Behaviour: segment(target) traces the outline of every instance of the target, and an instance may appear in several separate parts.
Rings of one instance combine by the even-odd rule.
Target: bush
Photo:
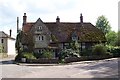
[[[106,55],[107,50],[106,46],[105,46],[102,44],[98,44],[94,46],[92,51],[93,55],[99,55],[97,56],[102,55]]]
[[[53,52],[48,50],[44,50],[42,54],[42,58],[46,58],[51,59],[53,56]]]
[[[115,47],[111,49],[111,53],[112,53],[114,57],[120,57],[120,47]]]
[[[23,57],[27,59],[36,59],[36,58],[33,53],[23,52],[22,54],[22,58]]]
[[[38,60],[38,58],[42,58],[42,53],[34,53],[34,55]]]
[[[68,57],[80,57],[79,52],[77,50],[67,49],[63,49],[59,54],[59,59],[62,60],[63,60]]]
[[[36,59],[36,58],[33,53],[23,52],[21,53],[20,53],[15,57],[15,61],[20,62],[21,62],[22,57],[23,58],[30,59]]]
[[[24,56],[21,54],[17,54],[15,58],[15,61],[20,62],[22,57]]]
[[[83,49],[80,55],[83,56],[91,56],[92,55],[91,52],[92,54],[92,49]]]

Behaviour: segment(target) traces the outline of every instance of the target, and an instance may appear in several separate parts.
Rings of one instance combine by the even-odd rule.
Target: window
[[[39,26],[39,30],[42,30],[42,26]]]
[[[41,40],[41,37],[39,35],[39,40]]]
[[[1,39],[1,43],[4,43],[4,39]]]
[[[41,50],[38,50],[38,53],[41,53]]]
[[[61,42],[59,45],[59,46],[62,50],[64,45],[62,43]]]
[[[69,45],[69,43],[63,43],[64,47],[64,49],[67,49]]]
[[[42,36],[42,40],[44,40],[44,36]]]
[[[82,49],[85,49],[85,43],[82,43]]]
[[[77,37],[72,37],[72,39],[73,41],[77,40]]]
[[[42,31],[42,26],[38,26],[37,32],[38,31]]]
[[[72,40],[74,41],[78,40],[78,36],[76,31],[72,33]]]
[[[38,53],[43,53],[44,51],[44,49],[40,49],[39,48]]]
[[[41,41],[45,40],[44,39],[44,36],[40,36],[42,35],[38,36],[38,40]]]

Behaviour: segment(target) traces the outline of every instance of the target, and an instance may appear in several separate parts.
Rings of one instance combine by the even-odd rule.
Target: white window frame
[[[42,31],[42,26],[38,26],[38,31]]]
[[[42,26],[39,26],[39,30],[42,30]]]
[[[38,36],[38,40],[41,41],[41,36]]]
[[[40,35],[37,37],[37,41],[44,41],[45,38],[44,35]]]

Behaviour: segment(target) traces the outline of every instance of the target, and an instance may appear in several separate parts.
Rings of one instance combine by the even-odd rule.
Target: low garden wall
[[[57,59],[52,59],[42,58],[40,59],[27,59],[26,62],[29,63],[35,63],[46,64],[50,64],[57,63],[55,64],[59,63],[59,60]]]
[[[100,60],[105,59],[112,58],[112,56],[83,56],[79,58],[75,57],[67,58],[65,59],[65,63],[75,62],[82,61],[97,60]]]

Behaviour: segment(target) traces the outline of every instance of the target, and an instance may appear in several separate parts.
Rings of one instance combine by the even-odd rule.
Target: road
[[[20,65],[13,64],[12,61],[13,58],[9,58],[11,59],[6,59],[0,60],[4,63],[0,64],[0,66],[2,71],[0,73],[1,77],[4,78],[117,78],[118,76],[118,59],[116,58],[109,59],[105,60],[95,61],[86,61],[73,63],[66,65],[47,66],[41,65],[34,66]]]

